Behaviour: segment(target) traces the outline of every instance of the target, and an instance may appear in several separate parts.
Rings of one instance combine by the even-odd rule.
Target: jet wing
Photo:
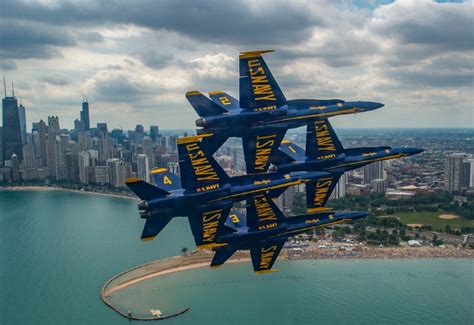
[[[145,241],[152,240],[162,231],[172,218],[174,216],[154,216],[147,219],[141,236],[141,240]]]
[[[281,143],[286,132],[286,128],[273,128],[271,129],[263,129],[249,135],[243,137],[242,140],[246,165],[247,174],[264,173],[266,172],[270,164],[272,155],[277,151]]]
[[[222,91],[213,91],[208,93],[212,101],[221,106],[228,111],[236,110],[240,109],[240,105],[239,100],[233,97]]]
[[[325,207],[330,195],[334,189],[342,174],[343,173],[331,173],[331,176],[327,177],[319,178],[317,181],[308,183],[306,184],[307,200],[307,213],[313,213],[333,210],[330,208]]]
[[[251,248],[250,250],[253,267],[256,274],[261,274],[273,272],[277,270],[272,270],[273,264],[274,264],[286,241],[286,238],[272,241],[268,243],[261,243],[256,246]]]
[[[276,109],[287,103],[286,99],[265,62],[261,54],[273,51],[262,51],[242,52],[239,57],[239,63],[240,77],[239,81],[240,95],[240,105],[242,109],[250,111],[268,111]]]
[[[210,248],[224,246],[221,244],[217,244],[217,238],[224,230],[224,224],[229,214],[231,207],[217,208],[214,206],[205,210],[197,211],[189,216],[189,221],[196,245],[199,248]]]
[[[307,127],[306,150],[306,158],[313,160],[320,160],[336,158],[340,154],[345,152],[335,132],[327,118],[319,119],[308,122]]]

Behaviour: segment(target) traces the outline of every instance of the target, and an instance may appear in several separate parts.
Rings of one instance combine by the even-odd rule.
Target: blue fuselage
[[[382,107],[383,104],[372,102],[346,102],[337,99],[325,100],[302,99],[288,101],[286,105],[279,107],[274,106],[262,108],[254,111],[238,110],[231,111],[227,114],[217,115],[196,119],[196,125],[202,128],[197,130],[197,134],[210,133],[224,137],[243,137],[263,129],[289,129],[301,127],[306,124],[309,120],[340,115],[350,114],[373,110]]]
[[[364,166],[373,162],[409,156],[423,151],[422,149],[412,148],[371,147],[366,147],[364,148],[357,148],[345,149],[343,153],[338,155],[333,158],[317,160],[311,159],[284,164],[280,164],[276,168],[278,172],[285,173],[304,170],[307,171],[313,171],[317,170],[331,172],[343,172],[353,170]]]
[[[170,214],[174,216],[188,216],[191,212],[211,206],[230,206],[232,203],[244,200],[256,194],[263,193],[269,191],[275,191],[305,182],[312,181],[330,174],[323,172],[297,172],[288,174],[272,173],[264,174],[246,175],[230,178],[230,183],[210,185],[208,189],[199,192],[187,191],[181,189],[172,191],[169,196],[143,201],[139,205],[139,209],[144,211],[140,214],[145,218],[160,214]]]
[[[251,229],[247,227],[234,228],[234,232],[230,234],[219,236],[218,241],[219,243],[231,245],[237,247],[240,249],[249,249],[255,246],[259,243],[276,240],[285,239],[317,228],[335,224],[347,222],[367,216],[367,213],[363,212],[347,212],[345,213],[320,213],[316,215],[305,215],[293,217],[288,217],[286,221],[273,228],[264,230]]]

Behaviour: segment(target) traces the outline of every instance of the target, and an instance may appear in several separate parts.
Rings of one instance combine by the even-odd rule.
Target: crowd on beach
[[[438,247],[370,247],[366,247],[361,250],[343,251],[345,250],[333,250],[314,248],[310,248],[302,250],[287,250],[287,259],[330,259],[353,258],[370,259],[425,258],[474,258],[474,250],[470,249],[462,249],[451,247],[442,248]]]

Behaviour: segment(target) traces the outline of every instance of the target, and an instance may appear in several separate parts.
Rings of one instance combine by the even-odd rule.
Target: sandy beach
[[[98,195],[117,198],[126,199],[137,200],[136,197],[117,194],[111,193],[96,192],[83,190],[77,190],[59,187],[53,186],[1,186],[0,191],[59,191],[76,193],[83,194]]]
[[[428,258],[474,258],[474,250],[466,249],[449,248],[427,247],[390,247],[386,248],[372,247],[367,247],[358,251],[346,251],[312,248],[295,253],[290,250],[283,250],[279,258],[280,261],[285,259],[294,260],[317,260],[340,259],[405,259]],[[104,298],[118,291],[140,282],[156,277],[203,267],[209,267],[213,255],[211,251],[202,251],[189,256],[177,256],[145,264],[121,273],[108,281],[103,287],[102,294]],[[248,252],[238,252],[236,256],[227,261],[226,264],[240,263],[245,262],[251,262],[250,257]],[[136,272],[136,276],[132,275]]]

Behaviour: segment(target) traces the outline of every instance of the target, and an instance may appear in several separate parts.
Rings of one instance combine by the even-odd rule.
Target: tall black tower
[[[18,106],[18,101],[14,95],[13,84],[12,87],[12,96],[7,96],[6,89],[5,78],[4,81],[5,96],[2,101],[3,132],[2,142],[3,152],[3,160],[10,160],[13,154],[15,153],[20,163],[23,159],[23,146],[20,116]]]
[[[80,113],[80,119],[84,126],[84,128],[87,132],[90,128],[90,124],[89,109],[89,104],[86,99],[82,104],[82,110]]]

